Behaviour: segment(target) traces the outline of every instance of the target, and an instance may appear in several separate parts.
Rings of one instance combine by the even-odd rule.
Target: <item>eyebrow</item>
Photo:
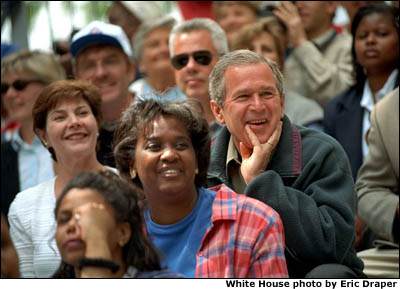
[[[249,88],[245,88],[243,89],[239,89],[238,91],[234,92],[235,95],[240,94],[246,94],[251,92],[253,90]],[[271,90],[275,92],[277,91],[277,88],[273,86],[263,86],[259,88],[262,90]]]
[[[56,109],[52,111],[48,114],[58,113],[62,113],[66,111],[63,109]],[[73,110],[78,110],[83,108],[87,108],[87,106],[85,105],[81,105],[77,107]]]

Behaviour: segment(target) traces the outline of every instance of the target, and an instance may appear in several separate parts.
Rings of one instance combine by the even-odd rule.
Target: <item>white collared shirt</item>
[[[368,82],[366,79],[364,86],[362,98],[360,104],[361,107],[364,108],[363,122],[362,125],[362,151],[363,159],[365,159],[369,149],[368,150],[367,137],[367,133],[370,127],[370,114],[374,107],[374,103],[373,96]],[[398,73],[396,68],[391,74],[387,80],[384,86],[377,92],[375,96],[378,103],[382,98],[388,94],[393,90],[394,90]]]
[[[13,135],[11,141],[12,146],[18,155],[19,181],[21,191],[25,190],[38,184],[51,179],[55,176],[53,168],[53,161],[49,152],[42,144],[36,135],[31,146],[21,139],[18,129]]]

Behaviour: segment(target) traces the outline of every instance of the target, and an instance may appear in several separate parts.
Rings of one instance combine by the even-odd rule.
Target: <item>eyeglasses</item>
[[[44,83],[40,80],[23,80],[17,79],[19,80],[16,80],[10,85],[5,83],[1,83],[1,94],[6,94],[11,85],[12,86],[15,90],[20,91],[24,90],[29,84],[34,83]]]
[[[186,53],[175,55],[171,60],[172,64],[175,69],[179,70],[183,68],[188,64],[190,56],[192,56],[195,61],[199,64],[205,66],[209,65],[212,60],[213,56],[212,56],[211,52],[210,52],[206,50],[199,50],[201,51],[196,51],[191,54]]]

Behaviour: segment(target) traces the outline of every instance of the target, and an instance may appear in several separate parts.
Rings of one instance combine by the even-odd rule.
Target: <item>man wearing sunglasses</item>
[[[116,124],[122,113],[132,102],[134,97],[128,90],[130,84],[133,80],[135,71],[135,67],[131,60],[133,53],[128,39],[121,27],[99,21],[93,21],[74,35],[70,48],[73,60],[75,75],[77,79],[89,81],[97,86],[102,97],[102,108],[104,123],[100,130],[99,135],[100,147],[97,153],[97,158],[102,164],[115,167],[115,162],[113,157],[111,145],[113,140],[113,134]]]
[[[228,52],[228,44],[226,35],[220,26],[213,20],[206,18],[195,18],[176,25],[171,32],[169,40],[169,46],[172,64],[174,68],[175,78],[177,84],[181,91],[188,97],[197,99],[202,105],[204,111],[204,115],[210,126],[211,136],[215,135],[221,126],[216,122],[210,107],[210,98],[208,89],[209,83],[209,76],[216,63],[222,55]]]
[[[235,191],[260,200],[267,204],[280,214],[284,227],[286,246],[285,254],[290,278],[352,278],[365,277],[362,272],[363,266],[353,247],[355,238],[354,227],[356,194],[348,158],[338,142],[320,131],[293,125],[284,113],[285,94],[283,90],[283,77],[275,62],[248,50],[237,50],[223,56],[217,63],[210,76],[210,86],[211,106],[217,120],[226,126],[221,128],[211,148],[211,161],[207,176],[209,188],[224,183]]]

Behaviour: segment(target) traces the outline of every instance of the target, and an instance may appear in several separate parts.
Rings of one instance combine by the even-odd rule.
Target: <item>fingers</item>
[[[282,125],[283,125],[282,121],[280,121],[275,129],[273,133],[267,142],[268,143],[274,147],[276,146],[279,141],[281,135],[282,129]]]
[[[253,145],[253,147],[259,146],[260,144],[260,143],[257,137],[253,131],[251,130],[250,126],[246,125],[245,128],[247,134],[250,140],[252,145]]]
[[[240,142],[240,154],[242,157],[242,159],[247,159],[251,157],[252,150],[247,147],[242,143],[244,142]]]
[[[289,21],[292,17],[298,15],[298,11],[296,6],[292,3],[289,1],[281,1],[279,5],[277,5],[275,10],[273,11],[274,15],[278,17],[281,21],[285,22]]]

